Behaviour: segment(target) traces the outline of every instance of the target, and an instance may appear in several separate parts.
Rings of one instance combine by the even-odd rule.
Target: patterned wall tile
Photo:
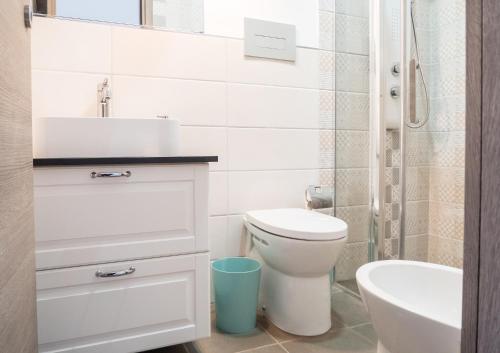
[[[340,130],[360,130],[369,131],[369,94],[342,92],[336,92],[336,128]]]
[[[319,109],[319,125],[320,129],[335,129],[335,113],[336,105],[335,92],[328,90],[320,90]]]
[[[465,172],[463,168],[430,168],[430,201],[446,202],[458,204],[464,204],[464,190],[465,186],[464,181],[464,176]]]
[[[336,164],[337,168],[369,168],[369,151],[370,143],[369,132],[365,131],[341,130],[336,130]]]
[[[320,77],[319,88],[323,90],[335,90],[336,80],[336,59],[334,53],[330,51],[321,50],[320,53],[319,63],[320,67],[319,66]]]
[[[358,268],[364,264],[368,262],[368,242],[361,242],[359,243],[352,243],[346,244],[344,250],[341,254],[339,259],[335,267],[336,271],[336,280],[340,281],[343,280],[355,278],[355,274]]]
[[[321,186],[335,187],[335,170],[333,169],[320,169],[319,174],[319,181]]]
[[[369,168],[360,168],[358,169],[336,169],[336,205],[340,206],[365,205],[369,204]]]
[[[462,204],[439,203],[435,202],[430,202],[429,209],[429,233],[434,236],[458,240],[463,240],[464,234],[464,205]]]
[[[335,24],[336,41],[335,42],[335,51],[338,52],[355,54],[368,55],[369,51],[369,27],[368,19],[366,18],[337,14]]]
[[[320,158],[319,162],[320,168],[335,168],[336,141],[335,132],[334,130],[319,130],[319,146],[320,150],[319,157]]]
[[[407,260],[418,261],[427,261],[428,257],[428,234],[412,236],[407,236],[405,239],[405,257]]]
[[[430,100],[430,107],[431,105],[429,123],[424,127],[428,131],[444,132],[455,131],[465,131],[465,95],[458,95],[460,96],[435,98]]]
[[[406,209],[406,216],[405,221],[406,229],[406,235],[412,235],[427,234],[429,230],[429,205],[428,201],[414,201],[410,202],[407,202]]]
[[[333,51],[335,47],[335,38],[338,33],[335,29],[335,25],[336,17],[332,12],[320,11],[319,16],[319,48],[324,50]]]
[[[369,89],[369,61],[368,56],[342,53],[336,53],[335,57],[336,73],[336,86],[338,91],[364,93],[368,93]]]
[[[407,135],[407,164],[412,167],[419,166],[430,166],[430,153],[429,148],[431,144],[429,133],[418,131],[409,130],[411,131]]]
[[[413,201],[422,200],[429,200],[430,178],[430,171],[428,167],[407,167],[407,200]]]
[[[370,218],[370,213],[368,205],[364,205],[360,206],[338,207],[337,206],[335,216],[345,221],[348,225],[348,243],[353,243],[357,242],[368,241],[369,234]]]
[[[432,236],[429,236],[429,243],[428,248],[429,260],[430,262],[442,264],[459,268],[463,268],[463,241]]]
[[[432,143],[431,158],[431,165],[438,167],[454,167],[465,168],[465,131],[461,132],[440,132],[438,133],[434,132],[429,134]]]
[[[369,14],[369,0],[335,0],[335,12],[339,14],[343,14],[368,18]]]

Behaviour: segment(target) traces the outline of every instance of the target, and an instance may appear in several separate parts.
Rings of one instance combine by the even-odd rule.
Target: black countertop
[[[218,156],[176,156],[174,157],[117,157],[95,158],[37,158],[33,159],[33,166],[36,167],[61,166],[75,166],[94,165],[139,164],[178,164],[199,163],[218,162]]]

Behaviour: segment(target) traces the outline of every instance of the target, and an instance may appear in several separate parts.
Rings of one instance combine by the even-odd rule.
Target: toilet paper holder
[[[331,187],[316,185],[311,185],[306,189],[305,194],[306,208],[311,210],[314,209],[321,209],[332,208],[333,206],[334,193],[334,189]]]

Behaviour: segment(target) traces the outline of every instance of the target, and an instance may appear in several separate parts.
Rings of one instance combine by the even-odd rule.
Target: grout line
[[[289,351],[281,344],[284,343],[294,341],[294,339],[286,340],[283,342],[281,342],[271,334],[268,330],[261,326],[262,330],[268,334],[276,343],[276,344],[286,352],[289,353]]]
[[[286,353],[291,353],[280,343],[278,343],[278,346],[282,348]],[[292,341],[291,339],[290,341]],[[289,342],[288,340],[287,342]]]
[[[377,342],[372,341],[372,340],[365,336],[355,330],[354,330],[351,328],[346,328],[348,329],[355,335],[359,337],[365,341],[366,342],[372,344],[377,344]],[[378,342],[378,339],[377,340]]]
[[[254,350],[257,350],[263,348],[275,346],[280,344],[274,343],[271,344],[269,344],[260,346],[247,349],[240,351],[234,352],[237,353],[241,353],[250,352]]]
[[[335,284],[345,293],[349,295],[353,296],[357,299],[361,299],[361,298],[360,294],[358,294],[351,290],[345,286],[341,284],[340,285],[338,281],[337,280]],[[352,243],[350,244],[366,243],[366,241],[362,241],[364,242]]]
[[[365,322],[363,323],[362,323],[350,326],[346,326],[346,328],[357,328],[365,325],[369,325],[370,324],[371,326],[371,322]]]

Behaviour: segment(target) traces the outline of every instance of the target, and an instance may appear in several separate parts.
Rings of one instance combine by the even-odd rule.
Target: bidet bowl
[[[390,260],[369,263],[359,268],[356,274],[357,281],[363,301],[371,317],[372,322],[379,339],[378,353],[460,353],[462,285],[462,270],[441,265],[412,261]]]

